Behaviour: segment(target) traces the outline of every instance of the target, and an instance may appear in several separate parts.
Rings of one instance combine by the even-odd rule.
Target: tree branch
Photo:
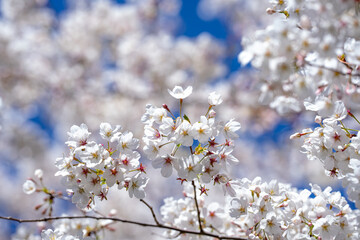
[[[161,225],[157,219],[157,218],[153,209],[153,207],[148,204],[145,200],[141,199],[139,200],[144,203],[150,210],[152,214],[154,220],[157,226],[160,226]]]
[[[198,232],[189,230],[181,229],[174,227],[168,226],[161,224],[151,224],[128,220],[112,217],[107,217],[85,216],[68,216],[50,217],[35,219],[20,219],[12,217],[8,217],[0,216],[0,219],[2,219],[10,221],[15,221],[19,223],[44,222],[56,220],[69,219],[84,219],[107,220],[111,220],[115,222],[119,222],[132,224],[141,226],[146,227],[150,227],[164,229],[171,230],[179,232],[179,235],[184,234],[199,235],[213,237],[220,240],[224,239],[245,240],[248,238],[237,237],[223,236],[205,232]]]
[[[193,180],[192,183],[194,191],[194,199],[196,207],[197,212],[197,216],[200,230],[201,233],[204,232],[202,226],[200,216],[200,212],[197,200],[196,187],[195,183]]]
[[[331,68],[325,66],[312,63],[308,61],[305,61],[305,65],[306,64],[312,67],[322,68],[323,69],[334,72],[335,73],[346,76],[360,77],[360,73],[353,74],[352,71],[346,72],[341,71],[337,69]]]

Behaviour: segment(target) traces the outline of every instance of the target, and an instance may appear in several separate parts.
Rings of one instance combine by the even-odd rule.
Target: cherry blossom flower
[[[215,92],[211,92],[208,98],[208,101],[209,105],[214,106],[220,105],[223,101],[223,100],[220,94],[219,94]]]
[[[147,184],[149,179],[142,176],[141,177],[140,173],[132,177],[128,182],[128,192],[131,199],[134,196],[139,199],[143,199],[146,196],[144,188],[145,188]]]
[[[153,167],[156,168],[161,168],[161,173],[163,177],[167,177],[166,178],[171,176],[173,169],[174,161],[176,161],[176,159],[170,155],[166,155],[168,156],[164,156],[153,161],[152,162]]]
[[[235,132],[239,130],[241,127],[240,123],[236,121],[233,120],[235,119],[231,119],[230,121],[225,124],[222,130],[224,135],[227,139],[234,139],[238,138],[238,136]]]
[[[120,130],[121,130],[121,126],[120,125],[116,125],[114,129],[109,123],[101,123],[100,126],[100,136],[104,139],[108,141],[112,142],[117,138],[114,138],[115,134]]]
[[[184,99],[191,95],[192,93],[192,86],[188,86],[185,90],[181,87],[179,86],[175,86],[173,90],[170,90],[168,89],[169,94],[173,97],[177,99]]]
[[[41,232],[41,236],[43,240],[61,240],[66,238],[63,237],[64,233],[62,232],[58,229],[57,228],[54,232],[52,229],[46,229],[48,230],[44,230]]]
[[[91,133],[88,131],[88,127],[84,124],[81,124],[80,127],[76,125],[72,126],[70,130],[70,132],[68,132],[69,139],[70,140],[65,143],[69,146],[76,148],[81,146],[85,146],[87,143],[88,137],[89,137]]]
[[[176,130],[175,133],[175,135],[177,143],[179,143],[185,146],[192,146],[193,142],[193,136],[189,133],[191,133],[192,125],[187,121],[183,121]]]
[[[30,180],[26,180],[24,184],[23,185],[23,191],[27,194],[31,194],[35,192],[36,191],[36,187],[34,181]]]
[[[193,124],[190,130],[190,135],[201,143],[207,142],[210,137],[212,133],[212,129],[211,128],[208,124],[208,121],[205,116],[201,116],[200,118],[200,122],[197,122]]]

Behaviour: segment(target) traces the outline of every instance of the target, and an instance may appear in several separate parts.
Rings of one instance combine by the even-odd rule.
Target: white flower
[[[99,145],[94,142],[93,142],[89,144],[88,144],[85,149],[86,151],[81,152],[80,155],[82,157],[81,160],[85,163],[87,167],[92,168],[93,168],[99,165],[102,161],[102,160],[106,158],[106,155],[110,154],[104,149],[102,145]]]
[[[191,126],[190,134],[201,143],[207,142],[210,137],[211,137],[212,131],[212,130],[208,124],[207,120],[205,116],[201,116],[200,121],[193,124],[192,128]]]
[[[346,60],[351,63],[353,64],[360,65],[360,41],[356,41],[356,39],[352,38],[348,38],[350,39],[347,39],[344,45],[345,55],[346,53]]]
[[[120,150],[121,151],[127,153],[127,152],[131,152],[135,149],[138,148],[139,144],[139,140],[135,138],[133,138],[133,133],[129,132],[127,132],[120,136],[119,141],[118,147]]]
[[[178,163],[179,163],[178,166],[174,166],[177,168],[178,174],[179,177],[185,179],[190,180],[188,181],[192,180],[197,177],[197,175],[201,173],[203,169],[203,167],[202,165],[198,163],[200,159],[199,158],[197,155],[190,155],[189,157],[181,159]]]
[[[343,102],[341,101],[336,101],[334,105],[334,111],[331,117],[339,121],[345,119],[348,113],[346,108]]]
[[[235,139],[239,137],[235,132],[239,130],[241,128],[241,124],[233,119],[232,119],[227,123],[226,123],[223,129],[224,136],[228,139],[228,138],[233,139]]]
[[[224,195],[228,194],[232,197],[235,197],[236,196],[236,192],[232,186],[231,182],[229,181],[226,182],[226,183],[222,185],[222,190],[223,188]]]
[[[41,169],[36,169],[34,173],[35,176],[40,179],[43,177],[43,170]]]
[[[242,66],[248,65],[247,64],[254,58],[254,54],[250,51],[247,51],[243,50],[245,51],[240,52],[239,56],[238,54],[238,58],[239,64],[240,62]]]
[[[156,123],[161,124],[164,117],[165,118],[167,115],[167,111],[163,108],[154,108],[151,112],[150,110],[151,114],[152,117]]]
[[[24,184],[23,185],[23,191],[27,194],[31,194],[35,192],[36,191],[36,187],[34,182],[31,180],[26,180]]]
[[[72,199],[72,203],[75,203],[77,207],[81,209],[85,209],[87,206],[89,202],[90,196],[91,198],[90,193],[86,192],[84,188],[77,186],[75,186],[73,190],[72,188],[73,194]]]
[[[146,196],[144,189],[145,188],[147,184],[149,179],[140,175],[140,173],[131,178],[130,182],[129,180],[128,190],[130,198],[131,198],[134,196],[139,199],[141,199],[145,198],[145,194]]]
[[[181,144],[185,146],[192,146],[193,142],[193,137],[190,135],[191,125],[188,121],[183,121],[177,129],[176,128],[175,134],[176,142]]]
[[[64,239],[63,236],[65,234],[58,229],[54,229],[56,230],[54,231],[51,229],[46,229],[48,230],[43,230],[41,233],[42,240],[57,240]]]
[[[324,126],[325,126],[323,131],[324,135],[324,139],[323,139],[325,147],[328,149],[333,149],[331,148],[337,149],[338,146],[343,146],[348,143],[349,143],[349,138],[346,134],[346,132],[342,129],[340,125],[330,124],[329,123],[324,121]]]
[[[179,86],[175,86],[173,90],[172,91],[168,89],[169,94],[173,97],[177,99],[184,99],[188,97],[188,96],[192,94],[192,86],[188,86],[184,91],[183,88]]]
[[[161,132],[160,134],[159,130],[151,126],[147,125],[144,128],[144,135],[145,135],[144,137],[152,141],[161,141],[162,139]]]
[[[308,101],[305,100],[304,103],[305,109],[310,111],[314,111],[318,113],[321,117],[329,117],[334,113],[335,105],[334,101],[331,99],[322,95],[318,96],[317,96],[314,102],[315,103],[312,103]],[[342,107],[340,103],[337,103],[338,107],[337,106],[338,110],[337,109],[338,113],[341,107]],[[338,101],[336,102],[341,102],[339,101]]]
[[[231,154],[233,150],[232,148],[225,148],[225,149],[220,152],[219,152],[218,156],[219,158],[219,162],[222,167],[226,170],[231,169],[233,166],[238,164],[239,162],[240,161]]]
[[[331,239],[335,236],[336,236],[339,230],[339,228],[335,223],[336,221],[334,217],[330,215],[327,215],[323,218],[321,218],[315,222],[313,230],[313,233],[319,237],[320,237],[323,239]]]
[[[223,101],[223,100],[220,94],[218,94],[215,92],[211,92],[208,98],[208,101],[209,105],[216,106],[216,105],[220,105]]]
[[[148,141],[150,140],[146,139],[144,140],[145,144],[144,149],[143,147],[144,152],[149,159],[152,160],[153,160],[158,157],[160,149],[159,146],[160,146],[158,142],[152,141]]]
[[[351,143],[350,143],[352,147],[353,147],[357,150],[355,151],[359,151],[360,149],[360,134],[355,135],[357,136],[351,138]]]
[[[133,152],[129,152],[125,154],[121,154],[120,159],[121,163],[121,167],[122,167],[124,171],[131,171],[131,170],[136,168],[139,164],[139,160],[141,156],[138,152],[134,151]]]
[[[169,136],[173,134],[181,123],[181,118],[178,117],[174,123],[174,121],[173,119],[169,117],[165,117],[164,119],[163,117],[162,123],[159,128],[159,130],[162,134],[166,135],[170,135]]]
[[[301,110],[301,105],[299,101],[295,98],[287,96],[278,96],[270,103],[270,107],[274,109],[281,115],[283,115],[294,112],[300,112]]]
[[[74,125],[70,128],[70,132],[68,132],[69,139],[70,140],[65,143],[69,145],[68,146],[76,148],[77,147],[81,146],[85,146],[87,143],[88,137],[89,137],[91,133],[88,131],[88,127],[84,124],[81,124],[80,127],[76,125]]]
[[[238,198],[233,198],[231,201],[230,216],[236,218],[240,217],[242,215],[247,214],[248,201],[246,197],[242,196],[244,197]]]
[[[210,183],[213,177],[214,176],[220,172],[221,166],[217,163],[215,158],[205,158],[203,162],[204,170],[200,178],[202,182],[206,183]]]
[[[166,178],[171,176],[173,169],[174,160],[176,160],[175,158],[169,155],[167,155],[153,161],[152,162],[152,166],[155,168],[161,168],[161,172],[162,176]]]
[[[205,208],[207,214],[205,215],[206,217],[206,222],[210,224],[216,228],[218,228],[222,226],[225,219],[224,212],[223,208],[221,207],[219,203],[215,202],[213,202],[208,205],[207,209]]]
[[[123,177],[124,178],[122,170],[118,167],[113,167],[115,168],[109,168],[105,169],[105,171],[102,177],[106,179],[106,184],[110,187],[112,187],[117,181],[119,182],[123,181]]]
[[[120,125],[116,125],[114,129],[113,128],[109,123],[101,123],[100,126],[100,134],[102,138],[108,141],[114,141],[114,136],[117,131],[121,129],[121,127]]]
[[[274,212],[269,212],[266,216],[266,218],[260,221],[260,229],[264,230],[267,234],[272,235],[278,236],[281,235],[282,231],[280,227],[280,225],[279,221],[276,216],[276,213]],[[328,239],[330,238],[325,238]]]

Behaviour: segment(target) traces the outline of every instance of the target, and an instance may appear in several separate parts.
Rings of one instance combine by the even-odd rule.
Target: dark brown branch
[[[150,210],[152,214],[154,220],[156,224],[156,225],[160,226],[161,225],[157,219],[157,218],[153,209],[153,207],[148,204],[145,200],[141,199],[139,200],[144,203]]]
[[[194,199],[196,207],[197,212],[197,216],[200,230],[200,232],[204,232],[202,227],[200,215],[200,212],[197,200],[196,187],[195,183],[193,180],[192,182],[194,193]]]
[[[44,222],[56,220],[69,219],[84,219],[107,220],[111,220],[115,222],[119,222],[132,224],[141,226],[146,227],[160,228],[163,229],[171,230],[179,232],[181,234],[186,234],[199,235],[213,237],[220,240],[223,239],[245,240],[248,238],[235,237],[223,236],[210,233],[203,231],[204,232],[199,232],[188,230],[186,230],[160,224],[159,225],[155,224],[144,223],[135,221],[127,220],[122,219],[113,217],[107,217],[85,216],[68,216],[50,217],[35,219],[21,219],[10,217],[6,217],[0,216],[0,220],[1,219],[12,221],[15,221],[19,223],[25,223]]]

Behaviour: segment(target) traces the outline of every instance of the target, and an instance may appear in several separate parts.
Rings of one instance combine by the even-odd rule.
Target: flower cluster
[[[56,161],[58,172],[70,194],[71,199],[80,209],[91,208],[102,199],[112,198],[108,190],[114,186],[127,189],[123,193],[143,200],[148,180],[137,149],[142,128],[135,125],[142,112],[145,101],[159,102],[163,92],[171,86],[195,84],[200,91],[192,95],[192,88],[175,87],[169,94],[180,101],[180,110],[172,110],[166,105],[159,107],[148,105],[143,120],[145,126],[144,151],[161,174],[153,177],[160,191],[173,188],[168,179],[157,182],[156,177],[175,175],[185,188],[193,186],[196,190],[196,195],[187,188],[185,200],[168,199],[162,209],[163,221],[168,225],[190,230],[251,239],[335,239],[360,238],[352,231],[358,231],[359,211],[350,211],[338,193],[322,192],[314,185],[312,190],[315,200],[308,196],[310,192],[294,190],[287,185],[242,179],[238,180],[231,176],[231,170],[248,177],[259,175],[265,179],[277,177],[297,181],[304,178],[299,171],[283,170],[288,166],[299,168],[308,165],[316,169],[314,162],[303,164],[295,157],[289,157],[288,144],[275,147],[264,144],[259,152],[259,145],[246,135],[243,146],[233,147],[240,125],[237,121],[252,123],[247,130],[251,134],[276,125],[279,118],[272,109],[265,109],[267,105],[283,114],[306,110],[315,111],[320,115],[314,120],[319,126],[314,129],[305,129],[291,137],[306,137],[303,148],[308,158],[320,162],[328,175],[342,179],[350,200],[360,207],[360,136],[356,127],[347,125],[347,108],[351,110],[351,116],[358,115],[360,94],[359,79],[360,40],[359,16],[360,4],[358,0],[201,0],[199,7],[202,17],[221,16],[233,33],[223,46],[206,33],[194,38],[180,37],[175,33],[179,20],[180,0],[129,0],[119,4],[109,0],[94,1],[90,0],[74,1],[67,6],[66,14],[54,14],[45,0],[1,0],[0,39],[0,73],[1,147],[0,180],[6,187],[0,197],[0,202],[4,202],[5,214],[27,213],[28,204],[18,204],[21,195],[16,195],[11,187],[24,183],[20,177],[41,166],[46,174],[52,171],[45,161],[53,154],[50,144],[65,141],[60,135],[50,133],[56,126],[57,132],[67,132],[61,128],[70,122],[86,122],[90,130],[103,121],[115,122],[121,119],[122,125],[134,132],[120,132],[120,127],[104,123],[100,125],[101,142],[90,140],[90,132],[84,124],[70,128],[68,146],[71,152]],[[42,171],[37,171],[34,178],[27,180],[23,186],[24,193],[31,194],[35,192],[47,195],[35,209],[51,216],[55,198],[69,199],[61,193],[49,189],[42,181]],[[102,226],[74,223],[82,229],[75,233],[72,229],[54,225],[54,230],[44,230],[41,238],[72,239],[94,236]],[[227,75],[223,57],[238,49],[242,35],[243,50],[238,57],[243,66],[249,64],[258,69],[240,69],[224,81],[206,84]],[[220,185],[227,196],[226,203],[216,203],[211,196]],[[210,95],[204,113],[199,113],[202,97],[215,89]],[[304,124],[305,114],[292,114],[294,124]],[[176,231],[168,233],[170,237],[192,238],[193,236]],[[118,201],[107,201],[106,207],[117,207]],[[217,92],[223,95],[226,106],[216,109],[223,100]],[[158,201],[160,196],[154,188],[153,201]],[[238,158],[245,164],[238,168],[233,167],[240,162]],[[8,227],[4,228],[5,235],[13,230]],[[191,105],[184,101],[191,96]],[[31,238],[23,234],[20,239]],[[261,104],[257,101],[259,90]],[[129,115],[128,108],[131,103],[132,109]],[[106,204],[96,204],[101,209]],[[254,29],[262,29],[251,35]],[[53,120],[44,122],[45,117]]]
[[[236,181],[234,185],[235,197],[227,197],[224,204],[215,201],[209,202],[203,198],[198,202],[202,209],[201,214],[201,223],[204,230],[220,233],[224,236],[228,236],[252,239],[348,239],[358,239],[359,233],[358,211],[353,211],[339,192],[335,192],[329,187],[322,191],[318,185],[311,185],[311,191],[307,190],[300,191],[291,187],[287,184],[283,184],[276,181],[264,182],[259,177],[252,180],[244,178]],[[175,226],[190,230],[199,229],[199,223],[196,217],[196,209],[192,194],[185,190],[186,198],[176,200],[172,197],[164,200],[165,204],[161,208],[162,219],[170,226]],[[204,239],[191,236],[182,236],[175,239]],[[168,237],[176,237],[175,232],[168,231],[164,234]]]
[[[193,92],[191,86],[184,90],[178,86],[171,91],[169,90],[170,95],[180,100],[180,116],[176,117],[169,108],[165,105],[159,108],[152,105],[148,105],[142,120],[144,124],[144,135],[143,140],[145,144],[144,151],[152,161],[152,165],[156,168],[161,168],[161,174],[165,177],[170,177],[174,169],[177,172],[178,178],[182,182],[198,179],[201,184],[210,183],[221,184],[226,192],[232,194],[232,190],[230,180],[228,176],[229,170],[239,162],[232,154],[234,146],[233,142],[238,136],[236,132],[241,128],[240,124],[233,119],[224,124],[215,120],[216,113],[212,108],[217,105],[221,104],[222,100],[221,96],[214,92],[210,94],[208,99],[209,107],[205,115],[201,115],[199,121],[191,121],[187,115],[182,113],[182,106],[183,100]],[[202,193],[206,194],[206,188],[201,185]]]
[[[172,197],[165,199],[165,203],[160,210],[164,224],[160,224],[150,206],[142,200],[151,209],[157,227],[165,228],[164,237],[180,239],[197,239],[218,236],[233,237],[237,239],[332,239],[359,239],[359,210],[352,210],[339,192],[332,192],[331,186],[323,190],[317,185],[311,183],[311,190],[298,190],[275,180],[264,183],[260,177],[250,180],[246,178],[230,179],[230,169],[240,162],[232,154],[240,124],[232,119],[226,123],[217,122],[214,107],[222,103],[221,95],[213,92],[208,96],[208,110],[197,122],[193,122],[184,112],[185,106],[184,100],[192,94],[192,87],[184,88],[177,86],[168,93],[179,101],[180,107],[178,112],[171,111],[166,104],[159,108],[148,104],[142,119],[144,125],[144,152],[152,162],[153,168],[160,168],[162,177],[168,178],[175,171],[184,189],[184,198],[176,200]],[[144,188],[149,180],[143,176],[145,169],[139,162],[140,154],[137,150],[140,142],[129,132],[120,132],[121,127],[103,123],[100,126],[100,136],[106,142],[106,146],[90,140],[90,132],[85,124],[71,127],[67,144],[70,149],[69,155],[57,159],[56,164],[59,170],[56,174],[63,176],[63,182],[72,195],[72,202],[82,209],[94,207],[96,198],[106,199],[109,188],[115,185],[120,189],[126,188],[130,197],[145,198]],[[306,102],[305,107],[309,110],[319,112],[316,121],[321,126],[312,131],[307,128],[291,137],[309,136],[304,145],[309,158],[321,160],[329,173],[344,178],[344,184],[349,187],[350,199],[359,204],[358,197],[359,167],[358,152],[360,144],[360,138],[350,133],[342,122],[348,114],[344,105],[340,100],[330,105],[327,98],[317,97],[314,103]],[[108,228],[112,221],[98,222],[94,225],[86,222],[76,225],[76,221],[63,220],[52,229],[42,230],[42,239],[90,239],[95,236],[99,230]],[[33,193],[35,188],[34,181],[24,183],[24,192]],[[220,185],[225,196],[223,200],[215,199],[219,189],[216,185]],[[43,172],[37,170],[35,174],[41,181]]]
[[[22,240],[26,239],[31,240],[93,240],[101,238],[100,234],[97,233],[101,230],[109,229],[113,221],[107,220],[79,219],[73,219],[71,220],[67,219],[63,219],[53,223],[52,226],[53,229],[49,228],[44,228],[44,226],[41,226],[42,230],[40,236],[34,234],[25,228],[18,228],[16,234],[12,235],[12,240]],[[62,217],[66,217],[64,214]]]
[[[302,101],[308,97],[312,98],[321,94],[329,96],[333,93],[348,103],[355,103],[353,97],[358,95],[358,61],[359,51],[355,49],[358,44],[357,40],[359,35],[358,20],[355,9],[359,6],[357,1],[307,1],[269,1],[272,7],[266,10],[268,14],[281,15],[273,21],[264,29],[256,32],[255,41],[252,37],[244,38],[242,42],[244,49],[239,55],[239,61],[244,65],[250,62],[256,68],[261,69],[260,85],[262,94],[260,100],[282,114],[302,111]]]
[[[43,230],[41,234],[42,240],[50,240],[54,239],[67,240],[94,240],[100,238],[100,236],[97,232],[101,230],[106,229],[112,224],[112,221],[108,220],[78,219],[72,220],[64,219],[53,224],[54,230],[50,229]]]
[[[304,152],[309,160],[314,160],[321,161],[325,170],[328,175],[342,179],[343,179],[343,185],[347,187],[347,191],[349,195],[349,199],[355,202],[356,206],[360,206],[360,191],[359,184],[360,180],[359,167],[360,134],[350,133],[358,130],[344,128],[343,120],[349,115],[358,121],[354,115],[350,112],[348,113],[343,102],[339,101],[333,102],[329,99],[324,97],[317,97],[314,103],[305,102],[305,108],[311,111],[316,111],[319,115],[314,119],[321,126],[314,129],[305,129],[300,133],[293,134],[290,138],[306,136],[303,146]]]
[[[72,202],[82,209],[94,206],[95,196],[101,200],[107,199],[108,190],[115,185],[120,189],[125,188],[128,192],[130,197],[135,197],[141,199],[145,197],[145,193],[144,189],[148,182],[148,178],[144,177],[145,168],[139,161],[140,157],[140,153],[136,150],[139,145],[139,140],[133,137],[131,132],[120,133],[120,126],[113,127],[108,123],[102,123],[100,126],[100,135],[105,142],[105,146],[89,139],[90,134],[87,127],[84,123],[79,126],[73,125],[68,133],[70,139],[66,142],[70,149],[69,155],[56,159],[56,165],[59,170],[55,175],[63,177],[63,182],[67,188],[72,194]]]
[[[339,101],[334,104],[337,111],[334,112],[334,109],[325,109],[326,104],[320,104],[324,101],[318,98],[315,104],[306,103],[306,108],[310,110],[311,109],[318,111],[319,114],[326,110],[333,113],[322,121],[321,120],[322,117],[317,117],[321,126],[316,128],[312,131],[311,129],[307,129],[300,133],[295,133],[292,137],[305,135],[307,137],[303,146],[307,155],[310,160],[320,160],[323,164],[325,169],[328,171],[329,175],[336,176],[345,176],[350,170],[348,166],[350,158],[356,157],[355,149],[350,145],[351,136],[347,130],[340,124],[341,120],[345,118],[347,114],[344,104],[340,101]]]

